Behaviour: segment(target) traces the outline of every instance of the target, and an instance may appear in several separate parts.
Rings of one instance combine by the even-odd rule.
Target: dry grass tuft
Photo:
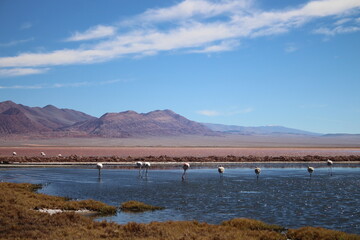
[[[360,236],[358,235],[352,234],[348,234],[343,232],[326,229],[318,227],[302,227],[304,228],[294,229],[290,229],[287,234],[290,239],[303,240],[311,240],[315,239],[320,240],[359,240]]]
[[[165,207],[161,207],[149,205],[142,202],[134,201],[130,201],[122,203],[120,208],[122,211],[129,212],[141,212],[148,211],[163,210],[164,208]]]
[[[288,234],[281,233],[282,228],[275,225],[270,225],[259,221],[246,219],[235,219],[227,221],[220,225],[213,225],[205,223],[200,223],[196,221],[164,222],[153,222],[149,224],[131,223],[123,225],[105,221],[99,222],[95,222],[90,218],[72,213],[59,213],[52,215],[33,210],[36,207],[64,209],[73,209],[73,210],[85,208],[105,212],[114,212],[115,208],[102,203],[91,200],[81,201],[69,201],[64,198],[35,193],[34,191],[39,189],[40,185],[5,183],[0,183],[0,239],[76,239],[80,240],[109,239],[152,240],[160,239],[173,240],[236,240],[244,239],[251,240],[281,240],[289,239],[298,240],[337,239],[349,240],[360,239],[360,236],[318,228],[302,228],[294,230],[289,230]]]
[[[224,226],[229,226],[234,227],[241,230],[245,229],[254,230],[263,230],[279,232],[285,231],[285,228],[282,227],[277,225],[271,225],[257,220],[241,218],[237,218],[239,219],[234,219],[227,221],[225,221],[221,224]]]

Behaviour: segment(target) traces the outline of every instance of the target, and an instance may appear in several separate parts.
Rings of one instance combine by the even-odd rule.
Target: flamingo
[[[332,170],[333,160],[332,162],[329,158],[327,161],[327,165],[329,166],[330,175],[332,176]]]
[[[39,153],[41,154],[41,156],[45,157],[47,155],[43,152]]]
[[[148,171],[149,167],[150,169],[151,164],[148,162],[144,162],[145,172],[146,170],[145,175],[147,175]]]
[[[220,175],[220,177],[222,177],[225,170],[226,169],[222,166],[219,166],[218,169],[218,171]]]
[[[182,180],[184,181],[186,177],[186,171],[190,168],[190,164],[188,163],[184,163],[182,167],[184,171],[184,172],[182,176]]]
[[[261,174],[261,168],[257,167],[255,168],[255,172],[258,180],[259,177],[260,172]]]
[[[141,176],[141,169],[143,165],[143,162],[139,161],[137,162],[136,163],[136,167],[140,168],[139,169],[139,176]]]
[[[14,157],[18,155],[16,154],[18,153],[14,152],[12,154]]]
[[[101,169],[103,168],[103,164],[101,163],[97,163],[96,166],[99,172],[99,177],[101,174]]]
[[[313,171],[314,173],[314,168],[309,166],[308,165],[307,171],[308,171],[310,175],[310,179],[311,178]]]
[[[61,158],[62,156],[62,154],[58,154],[58,157]]]

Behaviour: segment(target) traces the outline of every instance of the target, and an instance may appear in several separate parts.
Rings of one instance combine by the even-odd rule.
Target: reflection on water
[[[188,170],[188,178],[185,182],[181,181],[182,169],[150,170],[147,176],[140,177],[137,169],[130,170],[118,169],[102,169],[100,179],[96,169],[70,168],[48,168],[0,169],[0,177],[1,181],[40,183],[46,185],[40,192],[53,195],[65,196],[75,199],[94,199],[116,206],[128,200],[137,200],[153,205],[166,207],[166,210],[135,214],[119,212],[116,216],[107,217],[102,219],[123,223],[131,221],[144,222],[174,220],[196,220],[216,224],[229,219],[241,217],[256,219],[290,228],[295,228],[308,225],[318,226],[360,234],[360,169],[358,164],[351,168],[347,167],[334,167],[332,177],[327,167],[321,168],[313,164],[315,170],[311,179],[306,168],[307,164],[290,165],[282,164],[273,165],[267,164],[258,164],[262,169],[258,182],[252,164],[241,168],[231,168],[227,165],[223,178],[218,175],[217,168],[197,168]]]

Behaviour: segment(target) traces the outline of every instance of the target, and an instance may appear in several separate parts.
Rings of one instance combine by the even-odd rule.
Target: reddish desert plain
[[[54,157],[60,154],[64,157],[73,155],[82,156],[117,156],[123,158],[130,156],[135,158],[140,157],[154,156],[155,157],[163,156],[176,157],[202,157],[215,156],[224,157],[229,155],[238,156],[255,156],[260,157],[269,156],[273,157],[286,156],[305,156],[309,155],[328,156],[348,156],[353,155],[360,156],[360,148],[245,148],[223,147],[51,147],[43,146],[41,147],[0,147],[0,156],[4,157],[8,156],[12,156],[12,152],[16,152],[18,157],[25,156],[29,157],[40,156],[40,152],[45,152],[47,157]]]
[[[360,156],[360,137],[291,137],[293,136],[282,137],[232,136],[222,137],[202,137],[187,136],[179,138],[151,138],[141,139],[137,138],[113,139],[96,138],[88,139],[70,139],[65,138],[55,139],[30,139],[24,140],[0,139],[0,157],[5,157],[12,156],[12,152],[16,152],[18,157],[40,157],[40,152],[44,152],[47,157],[54,157],[60,154],[64,157],[73,155],[86,157],[87,156],[113,156],[124,158],[129,156],[134,158],[152,156],[157,157],[161,156],[178,157],[202,157],[215,156],[224,157],[231,155],[239,157],[244,156],[268,157],[291,156],[298,157],[311,155],[326,156],[349,156],[351,155]]]

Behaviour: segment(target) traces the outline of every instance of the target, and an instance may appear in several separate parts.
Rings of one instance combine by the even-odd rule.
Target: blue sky
[[[43,106],[51,104],[61,108],[75,109],[98,117],[107,112],[119,112],[129,110],[144,112],[160,109],[170,109],[192,120],[203,122],[251,126],[279,125],[322,133],[360,133],[360,0],[323,0],[317,1],[289,0],[188,0],[182,1],[162,0],[103,0],[52,1],[44,0],[0,0],[0,101],[10,100],[29,106]]]

